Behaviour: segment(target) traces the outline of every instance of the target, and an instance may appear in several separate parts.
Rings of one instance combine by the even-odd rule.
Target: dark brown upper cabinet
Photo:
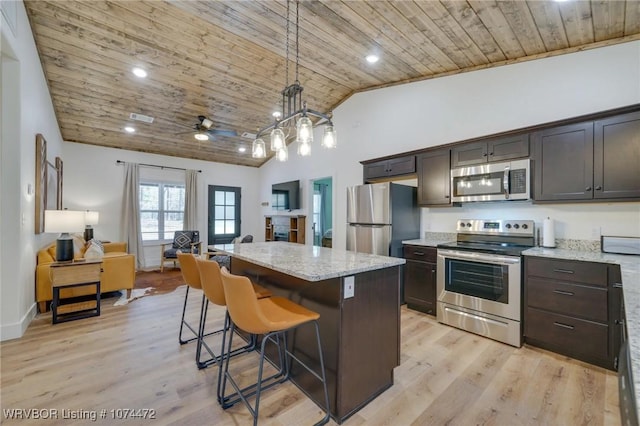
[[[450,190],[450,184],[451,180],[450,175],[450,149],[438,149],[440,150],[428,151],[416,156],[418,180],[418,204],[422,206],[446,206],[451,205]]]
[[[398,176],[416,174],[416,157],[412,155],[379,161],[363,165],[363,177],[365,183],[379,179],[383,179]]]
[[[501,161],[529,156],[529,133],[482,141],[467,143],[453,147],[451,151],[451,167],[454,168],[497,161]]]
[[[625,114],[594,122],[594,199],[640,198],[640,112]]]
[[[640,120],[640,112],[633,112],[598,120],[547,129],[532,134],[532,139],[535,163],[534,194],[534,201],[568,201],[632,199],[640,199]]]
[[[532,137],[535,163],[534,170],[534,200],[539,201],[582,200],[593,198],[593,122],[587,122],[552,128],[533,133]]]

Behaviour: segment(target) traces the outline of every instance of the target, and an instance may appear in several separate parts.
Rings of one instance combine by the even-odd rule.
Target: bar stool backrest
[[[197,267],[195,254],[187,253],[177,253],[177,257],[180,265],[183,278],[186,284],[193,288],[201,289],[200,274]]]
[[[213,303],[220,306],[226,306],[226,301],[224,292],[219,264],[215,261],[200,259],[196,259],[197,267],[199,271],[201,285],[204,292],[208,299]]]
[[[272,331],[273,327],[271,323],[263,314],[258,304],[258,300],[251,282],[248,277],[233,275],[225,268],[221,268],[222,281],[229,314],[236,326],[249,333],[254,334],[265,334]]]

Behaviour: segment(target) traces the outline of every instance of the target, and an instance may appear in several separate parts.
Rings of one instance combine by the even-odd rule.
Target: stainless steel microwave
[[[491,163],[473,166],[451,169],[451,180],[452,202],[499,201],[526,200],[530,199],[530,159],[524,159],[507,162]]]

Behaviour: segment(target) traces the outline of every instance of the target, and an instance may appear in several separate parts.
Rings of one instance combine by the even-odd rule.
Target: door
[[[311,226],[313,245],[331,248],[333,243],[332,240],[333,229],[332,218],[333,214],[332,209],[332,177],[328,177],[311,180],[312,192],[312,202],[311,200],[312,211]]]
[[[366,253],[389,256],[389,251],[391,239],[391,225],[374,225],[352,224],[348,224],[347,229],[347,250],[362,253]]]
[[[241,236],[240,222],[241,212],[240,208],[241,188],[224,186],[209,185],[208,190],[208,244],[210,245],[230,243],[236,237]]]
[[[375,224],[390,224],[391,219],[390,212],[390,183],[378,183],[351,187],[347,188],[347,222],[352,223]]]
[[[553,128],[534,133],[532,137],[535,153],[535,201],[572,200],[587,200],[593,198],[593,122],[587,122]]]
[[[422,206],[439,206],[451,204],[450,191],[450,149],[442,149],[423,153],[417,157],[418,177],[418,204]]]
[[[594,198],[640,198],[640,111],[600,120],[595,122],[594,141]]]

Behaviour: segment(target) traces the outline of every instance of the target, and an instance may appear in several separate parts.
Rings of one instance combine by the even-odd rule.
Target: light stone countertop
[[[635,391],[636,405],[640,419],[640,256],[615,254],[598,252],[563,249],[553,249],[538,247],[523,251],[523,255],[561,259],[616,264],[620,265],[621,270],[626,319],[626,323],[631,359],[631,368]]]
[[[418,245],[416,246],[435,247],[439,244],[451,242],[455,242],[457,233],[437,233],[427,232],[424,238],[419,239],[407,240],[403,240],[401,244]]]
[[[209,248],[258,265],[308,281],[318,281],[402,265],[406,263],[405,259],[392,257],[360,253],[332,248],[328,248],[285,242],[260,242],[230,245],[209,246]]]

